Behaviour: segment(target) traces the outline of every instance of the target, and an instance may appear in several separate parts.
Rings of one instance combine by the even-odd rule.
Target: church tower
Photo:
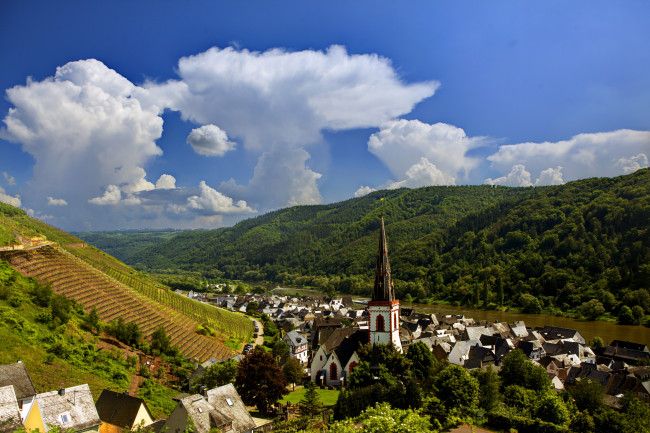
[[[392,343],[401,353],[402,349],[399,334],[399,300],[395,299],[394,285],[391,279],[391,273],[384,224],[384,220],[382,215],[381,220],[381,228],[375,274],[375,280],[372,293],[372,299],[368,303],[367,309],[369,318],[369,342],[372,344],[380,343],[385,344]]]

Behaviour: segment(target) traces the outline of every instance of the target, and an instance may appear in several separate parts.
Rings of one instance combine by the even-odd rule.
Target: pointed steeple
[[[391,278],[391,274],[390,265],[388,257],[388,251],[384,225],[384,220],[382,215],[381,220],[381,227],[375,275],[375,280],[372,295],[372,301],[389,301],[391,302],[395,300],[394,287]]]

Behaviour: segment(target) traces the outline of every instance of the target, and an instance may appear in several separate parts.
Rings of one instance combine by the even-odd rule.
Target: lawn
[[[317,389],[318,394],[321,402],[326,406],[331,406],[336,404],[340,391],[338,390]],[[296,405],[299,401],[304,399],[304,395],[306,391],[304,387],[297,387],[297,389],[285,396],[282,402],[285,403],[289,402]]]

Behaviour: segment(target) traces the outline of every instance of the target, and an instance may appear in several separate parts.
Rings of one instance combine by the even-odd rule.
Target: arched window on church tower
[[[383,315],[378,315],[376,321],[376,331],[381,332],[382,332],[385,330],[385,326],[384,319]]]

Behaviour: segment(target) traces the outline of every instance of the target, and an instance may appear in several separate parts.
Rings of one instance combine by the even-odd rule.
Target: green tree
[[[251,315],[256,313],[259,306],[259,305],[256,301],[252,301],[250,302],[249,302],[246,308],[246,314]]]
[[[272,355],[258,349],[256,349],[251,352],[239,363],[235,383],[236,388],[245,404],[251,406],[257,406],[258,410],[264,414],[268,413],[270,406],[274,404],[284,395],[288,393],[286,389],[286,379],[283,372],[277,365]]]
[[[603,403],[604,391],[602,386],[599,382],[592,380],[583,378],[577,382],[576,386],[571,389],[571,393],[574,399],[578,410],[583,411],[587,411],[592,414],[596,412],[601,408]]]
[[[543,420],[544,421],[559,425],[565,425],[570,420],[570,415],[566,405],[560,397],[553,393],[545,393],[538,401],[535,411],[535,416]]]
[[[602,338],[598,336],[595,336],[592,341],[591,343],[591,347],[593,348],[597,348],[604,347],[604,342]]]
[[[295,384],[300,382],[303,379],[304,369],[302,365],[295,357],[289,356],[287,360],[284,364],[282,368],[288,383],[293,383],[293,390],[295,390]]]
[[[417,381],[422,381],[433,376],[433,366],[436,361],[430,349],[425,343],[419,341],[410,345],[405,357],[411,361],[413,374]]]
[[[337,422],[331,425],[330,430],[339,433],[417,433],[428,433],[432,431],[432,425],[426,417],[421,416],[419,411],[411,410],[394,409],[387,403],[379,403],[373,408],[368,409],[356,418]]]
[[[202,376],[193,381],[191,387],[191,392],[195,393],[198,392],[201,385],[206,387],[207,389],[211,389],[231,383],[235,381],[236,376],[238,369],[238,361],[232,359],[227,361],[210,365],[205,371]]]
[[[591,299],[591,300],[582,304],[579,308],[579,313],[588,320],[592,321],[595,320],[603,314],[605,313],[605,309],[602,303],[596,299]]]
[[[550,390],[551,384],[546,372],[542,367],[533,364],[531,360],[520,350],[516,349],[508,353],[504,358],[502,362],[502,366],[499,374],[502,380],[503,386],[514,385],[519,385],[532,390],[545,392]]]
[[[485,370],[476,370],[475,376],[479,385],[479,406],[488,412],[493,411],[497,407],[500,400],[500,387],[501,381],[499,376],[491,365]]]
[[[442,402],[447,409],[468,409],[475,405],[478,401],[479,384],[477,380],[468,373],[462,366],[450,364],[436,376],[434,382],[435,394]]]
[[[95,307],[93,307],[90,312],[85,318],[85,322],[89,328],[95,332],[101,332],[102,327],[99,316]]]
[[[618,317],[618,321],[620,324],[627,325],[633,324],[635,323],[635,319],[631,309],[627,305],[623,305],[620,310],[619,313]]]
[[[162,354],[166,354],[170,353],[172,348],[171,343],[171,338],[167,335],[163,326],[159,326],[151,335],[151,341],[150,346],[151,350],[156,350]]]
[[[272,351],[273,355],[275,358],[280,360],[281,361],[285,359],[288,355],[290,349],[288,343],[282,340],[279,340],[274,346]]]
[[[50,303],[54,295],[54,293],[52,289],[49,285],[35,284],[31,290],[33,302],[40,306],[46,308],[50,306]]]
[[[61,295],[55,294],[52,298],[50,303],[52,319],[59,322],[63,324],[68,322],[70,318],[71,307],[71,303],[69,299]]]
[[[305,392],[304,397],[300,402],[300,409],[301,415],[307,417],[312,418],[320,414],[322,410],[322,405],[315,383],[310,380],[305,387],[306,391]]]
[[[632,392],[626,392],[620,401],[623,413],[625,414],[625,418],[628,425],[628,431],[641,432],[646,433],[650,432],[650,408],[636,397]]]
[[[642,320],[645,315],[644,309],[639,305],[636,305],[632,307],[631,311],[634,318],[634,323],[639,324],[640,324]]]

